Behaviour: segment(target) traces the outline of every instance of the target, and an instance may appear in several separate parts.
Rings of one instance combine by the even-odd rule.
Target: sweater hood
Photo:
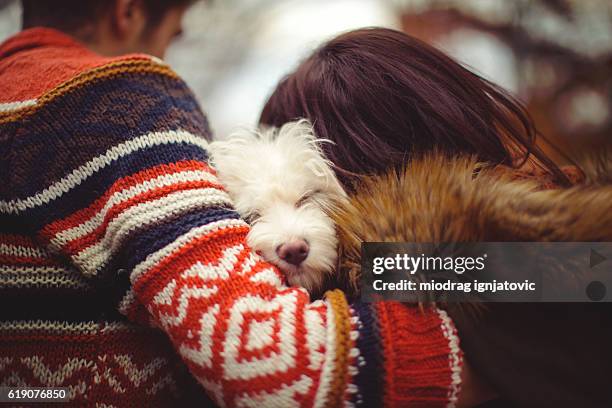
[[[361,242],[410,242],[433,243],[466,242],[577,242],[612,241],[612,162],[610,154],[587,160],[583,167],[587,173],[584,181],[569,188],[543,189],[541,182],[520,176],[506,168],[485,166],[470,157],[449,157],[439,153],[434,153],[412,161],[401,174],[394,172],[365,179],[346,203],[334,214],[340,242],[338,272],[339,286],[352,296],[358,296],[361,268]]]

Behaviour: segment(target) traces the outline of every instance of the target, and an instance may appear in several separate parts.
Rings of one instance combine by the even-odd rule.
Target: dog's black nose
[[[283,260],[298,267],[307,257],[309,252],[309,245],[305,240],[301,239],[296,239],[283,244],[278,247],[276,251],[279,257]]]

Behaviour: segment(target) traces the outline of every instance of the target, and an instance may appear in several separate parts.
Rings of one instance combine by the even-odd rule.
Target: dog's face
[[[325,160],[310,126],[307,121],[291,122],[276,130],[269,130],[261,133],[245,132],[234,134],[226,140],[210,143],[210,153],[219,178],[230,194],[237,210],[252,226],[247,243],[268,261],[274,263],[285,273],[290,285],[306,287],[310,292],[320,289],[326,274],[332,273],[337,257],[337,240],[335,226],[327,213],[339,202],[345,199],[345,195],[332,170],[329,162]]]

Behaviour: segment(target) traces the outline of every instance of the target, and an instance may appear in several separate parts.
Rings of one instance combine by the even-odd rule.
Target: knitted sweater
[[[75,406],[166,406],[195,398],[189,378],[195,378],[218,405],[267,407],[360,405],[367,406],[451,406],[458,394],[462,358],[453,324],[444,311],[432,309],[421,310],[396,303],[348,304],[342,291],[328,292],[323,300],[311,302],[305,290],[286,287],[280,271],[254,254],[244,243],[249,226],[239,218],[207,162],[208,123],[189,89],[163,61],[141,54],[108,59],[94,54],[72,39],[51,29],[37,28],[20,33],[0,45],[0,311],[0,386],[67,386]]]

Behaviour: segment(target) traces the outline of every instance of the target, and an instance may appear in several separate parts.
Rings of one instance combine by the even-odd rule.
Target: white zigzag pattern
[[[123,371],[128,380],[137,388],[141,387],[145,382],[151,378],[165,366],[167,366],[168,360],[161,358],[156,358],[146,364],[141,368],[134,364],[130,355],[114,355],[113,360]],[[108,355],[100,356],[99,360],[105,368],[101,372],[96,372],[94,383],[100,384],[104,381],[117,393],[125,394],[128,390],[122,385],[120,380],[113,373],[112,368],[107,365]],[[147,394],[152,395],[167,386],[175,388],[176,384],[171,375],[168,374],[146,389]]]
[[[129,380],[137,387],[138,387],[154,375],[162,366],[167,365],[167,360],[162,358],[156,358],[142,368],[138,368],[132,361],[131,357],[127,355],[115,355],[114,358],[115,362],[121,367]]]
[[[160,316],[160,320],[162,327],[167,328],[171,326],[177,326],[182,323],[186,315],[190,300],[195,299],[207,298],[216,293],[219,289],[215,286],[211,287],[195,288],[180,288],[180,295],[178,300],[177,315],[173,316],[165,314]],[[161,295],[165,295],[167,293],[160,293]],[[171,289],[174,289],[174,284]],[[160,305],[162,302],[158,302]]]
[[[275,271],[272,267],[262,269],[262,270],[250,277],[250,281],[254,282],[258,282],[267,283],[277,288],[280,288],[284,285],[279,275]]]
[[[174,131],[156,132],[145,134],[114,146],[101,155],[94,158],[77,168],[67,175],[35,195],[22,199],[7,200],[0,200],[0,213],[18,214],[29,209],[44,205],[66,193],[99,171],[120,158],[127,156],[135,152],[160,145],[186,143],[199,147],[205,151],[209,143],[203,138],[182,130]]]
[[[211,263],[204,265],[200,261],[181,274],[183,278],[198,277],[205,281],[220,279],[225,280],[229,279],[231,271],[235,269],[238,262],[238,255],[244,251],[244,245],[240,244],[227,248],[222,252],[221,257],[213,263]]]
[[[112,369],[105,364],[110,356],[104,355],[97,358],[105,367],[101,372],[95,361],[75,358],[68,358],[66,363],[53,370],[37,356],[19,358],[21,364],[31,370],[32,375],[43,385],[49,387],[67,387],[70,400],[79,395],[83,395],[92,384],[88,384],[87,381],[77,380],[75,385],[65,383],[84,368],[93,376],[94,384],[107,383],[115,392],[124,394],[129,391],[122,386],[121,382],[113,373]],[[122,354],[112,356],[113,360],[123,371],[127,379],[137,388],[143,385],[165,366],[167,366],[168,360],[161,358],[156,358],[140,368],[134,363],[129,355]],[[154,395],[164,388],[176,389],[177,385],[173,377],[169,372],[146,389],[147,395]],[[18,386],[22,387],[33,386],[31,382],[25,380],[14,370],[10,375],[4,375],[0,382],[0,386]],[[0,372],[5,370],[15,359],[11,357],[0,357]]]
[[[121,384],[119,380],[112,373],[111,369],[107,367],[102,373],[102,376],[100,376],[96,373],[95,381],[99,383],[104,379],[108,385],[112,388],[115,393],[125,394],[126,390]]]
[[[244,260],[239,273],[243,275],[249,273],[259,260],[261,262],[261,258],[254,253],[250,252],[245,260]]]
[[[0,382],[0,386],[28,387],[26,386],[28,386],[27,382],[23,379],[15,372],[11,372],[11,375],[2,378]]]
[[[282,279],[277,269],[273,267],[267,267],[254,274],[250,279],[253,282],[258,282],[267,283],[277,288],[284,286]],[[263,261],[262,257],[251,251],[243,262],[239,272],[242,275],[248,274],[257,263]]]
[[[147,395],[154,395],[158,393],[162,389],[169,387],[173,390],[176,390],[177,385],[173,377],[169,374],[163,377],[146,390]]]
[[[204,265],[199,261],[181,274],[181,278],[199,277],[203,283],[218,279],[229,280],[229,273],[235,266],[238,261],[237,255],[244,250],[244,245],[238,245],[226,249],[217,263]],[[177,326],[182,323],[186,315],[190,299],[206,298],[217,292],[218,288],[214,286],[194,287],[182,287],[178,302],[176,309],[177,313],[173,316],[168,314],[160,314],[159,319],[164,327]],[[154,297],[154,303],[158,305],[172,305],[172,301],[177,284],[174,279]]]
[[[9,364],[13,362],[13,358],[11,357],[0,357],[0,371],[3,371],[6,367]]]
[[[93,361],[76,358],[69,358],[64,365],[53,371],[44,363],[40,357],[35,356],[31,357],[24,357],[20,359],[21,363],[32,370],[33,376],[39,380],[43,384],[47,386],[60,386],[69,378],[74,374],[84,368],[90,370],[94,365]]]

